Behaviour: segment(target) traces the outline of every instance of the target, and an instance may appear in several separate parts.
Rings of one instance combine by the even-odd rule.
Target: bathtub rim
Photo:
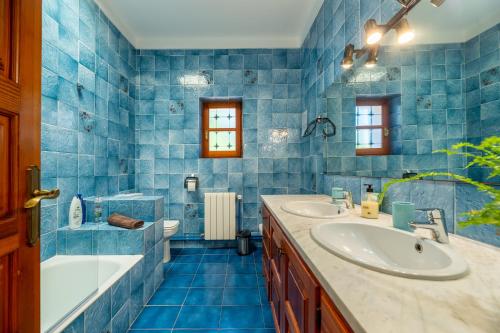
[[[60,333],[66,328],[91,306],[94,302],[117,282],[122,277],[134,267],[145,256],[141,255],[56,255],[41,263],[41,268],[45,265],[47,266],[55,264],[56,259],[63,257],[65,259],[73,258],[82,259],[97,258],[97,261],[119,259],[120,267],[117,272],[114,273],[100,285],[98,285],[97,290],[83,300],[70,312],[62,319],[57,322],[45,332],[44,332],[41,324],[41,333]]]

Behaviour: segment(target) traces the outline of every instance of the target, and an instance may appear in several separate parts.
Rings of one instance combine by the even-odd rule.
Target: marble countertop
[[[277,219],[286,234],[355,332],[380,333],[424,332],[429,333],[451,333],[500,332],[500,249],[450,234],[450,244],[468,263],[470,270],[468,275],[458,280],[446,281],[432,281],[411,279],[384,274],[361,267],[340,258],[329,252],[314,241],[310,234],[310,229],[315,225],[325,223],[325,220],[307,218],[289,214],[280,208],[283,203],[290,200],[330,201],[330,197],[323,195],[263,195],[262,200]],[[335,221],[372,223],[381,226],[392,227],[391,215],[381,214],[378,220],[361,219],[358,207],[349,217],[335,219]]]

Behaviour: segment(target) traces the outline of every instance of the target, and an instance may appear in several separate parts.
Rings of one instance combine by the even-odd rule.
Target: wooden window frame
[[[204,101],[202,105],[202,109],[201,148],[201,158],[240,158],[243,156],[242,141],[242,105],[241,101]],[[209,109],[213,108],[234,108],[236,111],[236,128],[217,128],[211,129],[209,126]],[[236,149],[233,151],[209,151],[209,131],[221,131],[236,132]]]
[[[357,131],[360,129],[382,129],[382,148],[364,148],[356,149],[356,155],[359,156],[382,155],[390,155],[390,134],[389,127],[390,129],[389,116],[389,104],[387,98],[365,98],[361,99],[356,99],[356,108],[359,106],[381,106],[382,112],[382,125],[355,126],[356,139],[357,141]],[[357,109],[355,112],[357,113]]]

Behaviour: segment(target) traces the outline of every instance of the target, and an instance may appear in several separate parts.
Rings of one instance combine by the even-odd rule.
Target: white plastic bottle
[[[81,227],[83,218],[82,211],[81,201],[79,200],[77,196],[74,196],[71,202],[70,208],[69,211],[69,228],[72,229],[76,229]]]

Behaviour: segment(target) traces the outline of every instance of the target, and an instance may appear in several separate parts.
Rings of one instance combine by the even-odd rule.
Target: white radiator
[[[205,211],[204,234],[205,240],[234,240],[236,237],[236,194],[231,192],[229,193],[205,193]]]

